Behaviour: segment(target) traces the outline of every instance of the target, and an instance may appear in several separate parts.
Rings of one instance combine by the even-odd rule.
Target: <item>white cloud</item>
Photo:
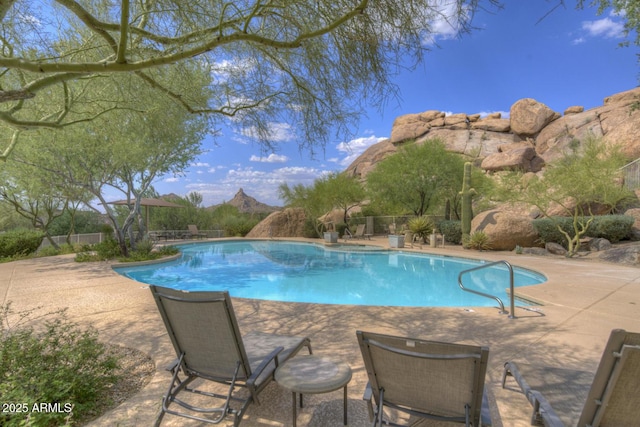
[[[240,167],[229,170],[225,177],[215,182],[202,182],[190,184],[186,186],[187,191],[197,191],[203,195],[203,205],[208,206],[221,203],[232,199],[239,189],[243,188],[248,195],[255,198],[260,202],[281,207],[282,203],[278,196],[278,188],[282,183],[286,183],[290,186],[301,184],[306,186],[312,185],[315,180],[332,171],[309,167],[285,167],[270,171],[260,171],[250,167]]]
[[[164,182],[171,183],[175,182],[179,182],[180,180],[180,178],[178,177],[170,177],[165,179],[164,178]]]
[[[270,122],[265,130],[270,140],[277,143],[280,142],[287,142],[295,139],[295,135],[292,126],[286,123]],[[249,127],[241,130],[241,134],[246,137],[254,139],[258,138],[260,131],[257,127]]]
[[[347,142],[343,142],[337,145],[335,148],[346,156],[341,159],[333,159],[330,161],[334,161],[343,167],[347,167],[368,148],[373,145],[388,138],[385,137],[378,137],[371,135],[373,136],[357,138]]]
[[[616,18],[619,16],[612,14],[608,17],[593,21],[582,21],[582,29],[587,31],[589,35],[593,37],[616,38],[620,38],[624,37],[624,24],[620,21],[616,21],[610,18],[612,17]]]
[[[436,44],[438,39],[446,40],[456,38],[461,30],[461,23],[457,16],[458,10],[458,2],[449,0],[435,0],[432,6],[432,15],[428,18],[431,30],[429,34],[425,34],[422,43],[427,46]],[[466,7],[462,12],[464,14],[469,13]]]
[[[244,58],[246,59],[226,59],[215,62],[211,66],[211,73],[218,82],[219,84],[227,81],[231,75],[235,75],[248,73],[255,68],[256,64],[255,59]]]
[[[210,165],[208,163],[204,162],[198,162],[190,164],[192,165],[190,166],[194,167],[210,167]]]
[[[497,113],[501,114],[501,118],[509,118],[510,116],[510,111],[483,111],[478,113],[482,118],[486,117],[490,114],[494,114]]]
[[[266,157],[252,155],[249,160],[253,162],[272,163],[284,163],[288,161],[290,159],[286,156],[282,155],[277,155],[273,153]]]

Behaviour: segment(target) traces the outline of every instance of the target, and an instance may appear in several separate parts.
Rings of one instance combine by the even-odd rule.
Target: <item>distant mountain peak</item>
[[[235,207],[241,212],[246,213],[269,213],[277,211],[281,209],[281,208],[268,205],[260,202],[245,193],[241,187],[233,198],[229,201],[224,203]]]

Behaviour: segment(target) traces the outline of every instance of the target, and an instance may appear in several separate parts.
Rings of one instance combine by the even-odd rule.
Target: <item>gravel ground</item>
[[[118,359],[120,366],[117,372],[120,378],[107,392],[105,396],[99,400],[105,404],[97,408],[97,413],[89,419],[79,421],[81,425],[85,424],[117,406],[134,395],[146,385],[150,380],[155,370],[155,365],[152,359],[147,355],[137,350],[125,347],[114,345],[108,345],[107,350],[109,354],[114,356]]]

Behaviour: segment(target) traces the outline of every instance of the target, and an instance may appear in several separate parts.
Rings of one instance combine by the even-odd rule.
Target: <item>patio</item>
[[[530,406],[513,381],[505,391],[501,387],[502,366],[505,361],[514,360],[540,367],[547,365],[584,371],[570,383],[562,383],[552,401],[556,410],[569,425],[580,411],[594,372],[611,329],[620,328],[640,332],[640,269],[588,260],[530,256],[504,253],[465,251],[457,246],[420,251],[490,260],[506,260],[515,265],[543,272],[550,279],[544,284],[517,290],[520,294],[545,304],[529,310],[516,309],[516,320],[500,314],[497,308],[426,308],[362,307],[288,303],[237,299],[233,300],[241,331],[253,330],[310,336],[315,354],[339,357],[350,364],[354,374],[348,388],[349,426],[368,426],[366,406],[360,398],[367,382],[355,334],[358,329],[437,340],[490,346],[490,354],[486,382],[495,426],[529,426]],[[152,425],[170,377],[163,369],[175,356],[150,292],[146,285],[129,280],[115,273],[108,263],[78,264],[70,255],[0,264],[0,294],[3,302],[12,301],[15,310],[44,306],[50,309],[67,307],[71,318],[82,323],[91,323],[99,330],[101,339],[111,343],[135,348],[150,355],[158,368],[150,383],[134,397],[89,425],[94,426],[129,426]],[[242,426],[285,426],[291,424],[291,394],[274,383],[264,393],[261,406],[251,405]],[[336,392],[308,396],[298,415],[298,424],[312,426],[342,426],[342,394]],[[199,426],[199,423],[167,416],[163,426]],[[388,245],[387,238],[374,238],[366,244]]]

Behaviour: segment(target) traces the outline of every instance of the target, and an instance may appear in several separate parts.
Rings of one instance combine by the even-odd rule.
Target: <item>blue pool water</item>
[[[388,306],[420,306],[443,307],[497,306],[497,301],[462,291],[457,284],[460,271],[482,265],[482,261],[405,252],[381,250],[355,250],[344,247],[333,248],[315,244],[277,241],[259,241],[243,240],[185,245],[179,246],[183,257],[174,261],[152,265],[117,268],[117,272],[139,282],[192,291],[215,290],[228,290],[231,296],[237,297],[296,302]],[[509,274],[506,267],[497,266],[469,273],[462,277],[465,287],[498,296],[507,306],[509,301],[505,290],[509,287]],[[514,268],[515,286],[538,284],[546,280],[544,276],[528,270]]]

